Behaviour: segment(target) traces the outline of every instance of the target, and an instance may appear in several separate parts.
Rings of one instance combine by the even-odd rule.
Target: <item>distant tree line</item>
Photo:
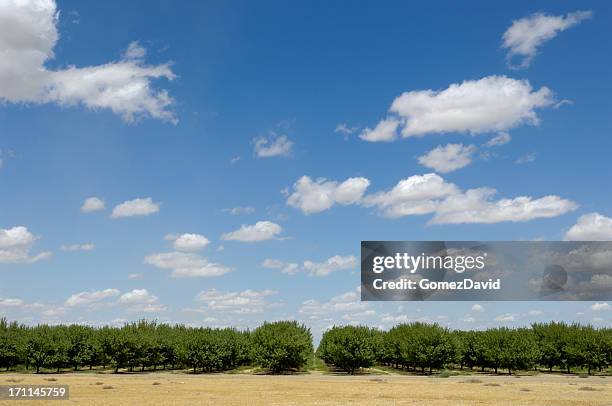
[[[314,357],[311,331],[294,320],[266,323],[253,330],[200,328],[163,324],[143,320],[120,327],[91,327],[79,325],[26,326],[0,318],[0,368],[8,370],[20,368],[36,372],[78,370],[98,368],[120,371],[150,371],[169,369],[188,369],[194,373],[227,371],[243,366],[252,366],[275,373],[303,369]],[[612,328],[595,329],[591,326],[551,322],[518,329],[497,328],[480,331],[453,331],[435,324],[418,323],[400,324],[387,331],[361,326],[333,327],[324,333],[315,354],[328,365],[352,374],[363,368],[379,365],[422,373],[451,368],[510,373],[530,369],[558,370],[569,373],[576,370],[597,371],[612,367]]]
[[[552,322],[543,324],[534,324],[529,328],[495,328],[482,331],[453,331],[435,324],[417,323],[398,325],[386,332],[366,327],[333,327],[324,334],[316,353],[325,362],[351,374],[360,368],[380,364],[400,369],[432,373],[434,369],[450,368],[490,370],[497,373],[501,368],[511,375],[513,371],[544,368],[552,372],[554,368],[571,373],[572,369],[586,369],[589,374],[612,366],[612,328],[596,329],[590,326]]]
[[[96,328],[79,325],[59,325],[55,326],[41,325],[30,327],[0,319],[0,368],[8,370],[20,366],[38,373],[43,369],[56,371],[90,369],[97,367],[131,371],[189,368],[193,373],[223,371],[246,365],[259,366],[275,373],[303,368],[313,355],[312,336],[309,329],[294,321],[283,321],[272,323],[265,323],[252,331],[241,331],[234,329],[193,328],[180,325],[168,325],[143,320],[125,325],[121,328],[107,327]]]

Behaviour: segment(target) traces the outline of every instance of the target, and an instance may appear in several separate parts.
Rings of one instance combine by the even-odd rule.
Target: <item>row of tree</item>
[[[415,323],[398,325],[387,332],[360,326],[333,327],[324,334],[316,354],[327,363],[352,374],[361,367],[369,367],[377,363],[403,369],[432,373],[432,369],[453,368],[488,369],[497,373],[499,369],[506,369],[510,375],[513,371],[545,368],[552,372],[554,367],[571,373],[572,368],[585,368],[590,375],[594,369],[601,370],[612,366],[612,328],[596,329],[590,326],[552,322],[544,324],[533,324],[531,328],[496,328],[483,331],[452,331],[435,324]]]
[[[312,336],[308,328],[294,321],[268,322],[253,330],[198,328],[144,321],[127,324],[120,328],[106,327],[96,328],[78,325],[39,326],[31,327],[0,319],[0,368],[9,369],[19,366],[35,370],[77,370],[85,368],[113,368],[115,372],[123,370],[191,369],[193,373],[231,370],[244,365],[258,366],[274,373],[304,368],[313,355]],[[388,331],[359,326],[333,327],[324,334],[316,353],[324,362],[352,374],[359,369],[377,364],[425,373],[446,368],[476,368],[498,372],[501,368],[509,372],[539,368],[563,370],[569,373],[577,367],[589,371],[612,367],[612,328],[596,329],[590,326],[551,322],[518,329],[498,328],[481,331],[453,331],[435,324],[415,323],[398,325]]]
[[[170,325],[144,321],[128,324],[120,328],[107,327],[97,328],[78,325],[65,325],[53,326],[41,325],[30,327],[0,319],[0,368],[10,369],[22,364],[27,369],[34,369],[38,374],[43,368],[58,371],[69,369],[76,371],[83,368],[112,367],[116,373],[121,369],[134,370],[147,370],[189,368],[195,373],[199,371],[209,372],[229,370],[244,365],[252,365],[267,369],[275,373],[282,371],[302,368],[313,355],[312,336],[308,328],[293,321],[266,323],[252,331],[240,331],[233,329],[192,328],[181,325]]]

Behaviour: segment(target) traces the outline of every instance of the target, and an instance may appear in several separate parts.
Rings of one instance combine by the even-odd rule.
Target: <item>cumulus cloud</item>
[[[472,135],[491,132],[502,132],[523,124],[532,125],[540,124],[536,109],[547,107],[555,104],[555,99],[550,89],[543,87],[535,91],[527,80],[518,80],[503,76],[490,76],[475,80],[469,80],[452,84],[444,90],[421,90],[405,92],[394,100],[389,110],[393,118],[387,118],[379,123],[371,133],[366,131],[361,138],[371,141],[393,141],[398,126],[402,126],[401,133],[402,137],[421,137],[429,134],[446,133],[467,133]]]
[[[173,246],[175,250],[185,252],[193,252],[201,250],[210,244],[210,240],[203,235],[197,234],[186,233],[178,236],[174,235],[168,235],[164,238],[173,241]]]
[[[596,303],[589,307],[593,311],[603,311],[611,309],[611,307],[608,302],[604,302],[600,303]]]
[[[0,309],[13,308],[17,308],[21,307],[25,305],[25,303],[22,299],[16,298],[4,298],[0,297]]]
[[[278,238],[278,234],[282,233],[282,227],[275,223],[268,221],[259,221],[252,225],[241,225],[240,229],[222,235],[222,240],[231,240],[243,242],[258,242]]]
[[[65,302],[65,306],[70,307],[80,306],[85,305],[90,305],[112,297],[117,297],[121,292],[117,289],[108,288],[110,289],[94,291],[86,291],[74,294],[69,297]]]
[[[341,183],[320,178],[314,181],[308,176],[302,176],[293,186],[293,193],[287,198],[287,205],[300,209],[305,214],[311,214],[320,212],[331,208],[334,204],[347,205],[353,204],[359,202],[370,184],[369,180],[363,177],[349,178]]]
[[[155,253],[146,257],[144,261],[149,264],[161,269],[167,270],[171,270],[171,276],[179,278],[208,277],[213,277],[220,276],[232,271],[232,269],[210,261],[206,258],[194,253],[182,252],[169,252],[167,253]]]
[[[422,175],[414,175],[400,181],[391,190],[368,195],[364,198],[363,203],[366,207],[370,207],[375,206],[385,217],[394,218],[410,215],[420,215],[434,212],[439,203],[442,198],[459,193],[459,189],[454,184],[446,182],[443,178],[436,174],[430,173]]]
[[[303,265],[304,269],[309,272],[313,276],[327,276],[332,273],[341,270],[354,269],[357,265],[357,259],[353,256],[342,256],[336,255],[320,263],[309,261],[305,261]]]
[[[485,310],[483,306],[479,304],[474,304],[471,308],[472,311],[475,312],[484,312],[484,310]]]
[[[574,210],[579,206],[575,203],[555,195],[550,195],[535,199],[528,196],[521,196],[510,199],[506,198],[495,201],[491,198],[498,192],[490,188],[469,189],[464,192],[449,196],[438,204],[435,216],[431,219],[432,224],[490,223],[507,222],[524,222],[540,218],[549,218],[558,216]]]
[[[257,210],[253,207],[252,207],[246,206],[248,207],[239,207],[227,208],[223,209],[223,212],[228,213],[233,215],[250,214],[254,213]]]
[[[104,200],[97,197],[88,197],[83,204],[80,209],[82,213],[88,213],[98,211],[105,209],[105,204]]]
[[[271,305],[267,298],[277,294],[278,292],[268,289],[260,291],[252,290],[247,290],[239,292],[223,292],[216,289],[211,289],[197,293],[195,301],[204,303],[208,309],[215,311],[235,313],[239,314],[260,313]]]
[[[400,181],[390,190],[363,195],[370,182],[365,178],[351,178],[341,184],[321,178],[315,181],[305,175],[294,184],[294,189],[287,199],[287,204],[300,209],[305,214],[317,213],[331,208],[335,203],[344,204],[359,204],[365,207],[375,207],[384,217],[397,218],[410,215],[434,214],[429,224],[492,223],[511,221],[522,222],[540,218],[555,217],[576,209],[578,205],[572,201],[553,195],[536,198],[525,196],[495,200],[496,189],[483,187],[463,191],[454,184],[446,181],[439,175],[432,173],[421,175],[414,175]]]
[[[337,125],[334,131],[334,133],[338,133],[342,134],[346,136],[350,135],[356,132],[359,129],[356,127],[349,127],[346,123],[342,123]]]
[[[461,191],[456,185],[447,182],[439,175],[431,174],[415,175],[401,181],[389,191],[380,192],[365,196],[361,203],[367,207],[376,207],[385,217],[396,218],[411,215],[435,214],[429,224],[490,223],[495,223],[508,221],[517,222],[529,221],[538,218],[554,217],[575,210],[578,206],[574,202],[552,195],[536,199],[526,196],[521,196],[510,199],[492,200],[498,191],[491,188],[480,188]]]
[[[300,270],[300,266],[296,263],[292,263],[284,262],[279,260],[271,259],[266,259],[262,262],[261,266],[265,268],[272,269],[279,269],[282,273],[290,275],[297,274]]]
[[[124,202],[116,206],[112,211],[111,218],[119,218],[135,216],[147,216],[158,212],[160,207],[160,203],[153,202],[152,198],[137,198],[136,199]]]
[[[79,244],[61,245],[60,249],[63,251],[69,252],[82,251],[91,251],[95,249],[95,245],[91,243],[86,243],[84,244]]]
[[[498,322],[513,322],[516,320],[516,316],[512,314],[502,314],[495,317],[494,320]]]
[[[288,139],[286,135],[277,136],[273,134],[269,137],[258,137],[253,140],[255,152],[257,156],[262,158],[278,156],[290,156],[294,142]]]
[[[138,41],[132,41],[128,46],[128,47],[124,53],[124,59],[129,60],[137,60],[144,59],[146,55],[146,49],[140,45]]]
[[[488,141],[485,144],[486,147],[493,147],[505,145],[511,141],[511,136],[506,132],[500,132],[499,134],[492,138]]]
[[[310,299],[303,302],[299,309],[299,313],[317,317],[331,315],[335,313],[357,312],[361,312],[369,310],[370,303],[360,301],[359,289],[351,291],[332,297],[328,302],[321,302],[314,299]]]
[[[608,241],[612,240],[612,218],[610,218],[598,213],[589,213],[580,217],[575,225],[574,225],[565,233],[565,240],[572,241]]]
[[[371,142],[387,142],[394,141],[397,137],[397,130],[401,122],[395,119],[388,118],[380,121],[374,129],[369,128],[365,128],[360,135],[360,139]]]
[[[564,15],[552,15],[540,13],[536,13],[524,18],[514,21],[503,35],[503,42],[502,47],[508,49],[507,60],[509,67],[514,68],[525,68],[529,66],[541,46],[555,37],[561,32],[566,30],[578,24],[583,21],[592,17],[592,11],[577,11]],[[518,65],[511,64],[514,57],[523,58]]]
[[[144,64],[144,49],[136,43],[131,43],[121,60],[100,65],[83,67],[69,66],[63,69],[47,69],[46,64],[54,58],[54,49],[59,38],[58,29],[59,13],[54,0],[0,1],[0,101],[11,103],[30,103],[34,104],[55,103],[64,106],[81,105],[93,110],[109,109],[129,123],[143,117],[150,117],[172,122],[177,122],[174,112],[170,111],[173,101],[166,90],[157,90],[152,83],[161,77],[170,80],[176,78],[169,64],[153,65]]]
[[[33,263],[50,257],[52,253],[47,251],[32,255],[30,253],[35,243],[40,237],[33,235],[25,226],[18,226],[7,229],[0,229],[0,263]]]
[[[133,312],[156,312],[165,311],[167,307],[159,302],[158,297],[153,295],[146,289],[136,289],[125,293],[118,299],[118,303],[126,306],[128,311]]]
[[[474,145],[452,144],[448,144],[444,146],[439,146],[419,157],[418,158],[419,163],[424,166],[433,169],[439,173],[448,173],[464,167],[468,165],[472,162],[472,157],[477,149]]]

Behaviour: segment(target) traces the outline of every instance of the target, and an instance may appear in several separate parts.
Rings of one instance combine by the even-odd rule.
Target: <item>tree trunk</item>
[[[38,374],[40,371],[40,367],[38,364],[36,367],[36,373]]]
[[[498,372],[498,367],[496,366],[494,367],[495,373],[496,375]]]

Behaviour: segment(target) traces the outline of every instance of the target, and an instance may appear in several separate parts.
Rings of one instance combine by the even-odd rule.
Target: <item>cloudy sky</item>
[[[0,314],[24,322],[115,324],[143,317],[199,325],[252,327],[263,320],[294,318],[308,323],[316,334],[331,324],[360,323],[383,327],[412,320],[436,321],[454,328],[478,328],[554,319],[611,325],[612,307],[607,302],[541,303],[363,303],[358,300],[360,240],[612,240],[612,219],[609,154],[612,147],[610,45],[612,11],[608,2],[434,2],[417,6],[394,1],[378,4],[255,2],[93,2],[38,0],[0,0]]]

